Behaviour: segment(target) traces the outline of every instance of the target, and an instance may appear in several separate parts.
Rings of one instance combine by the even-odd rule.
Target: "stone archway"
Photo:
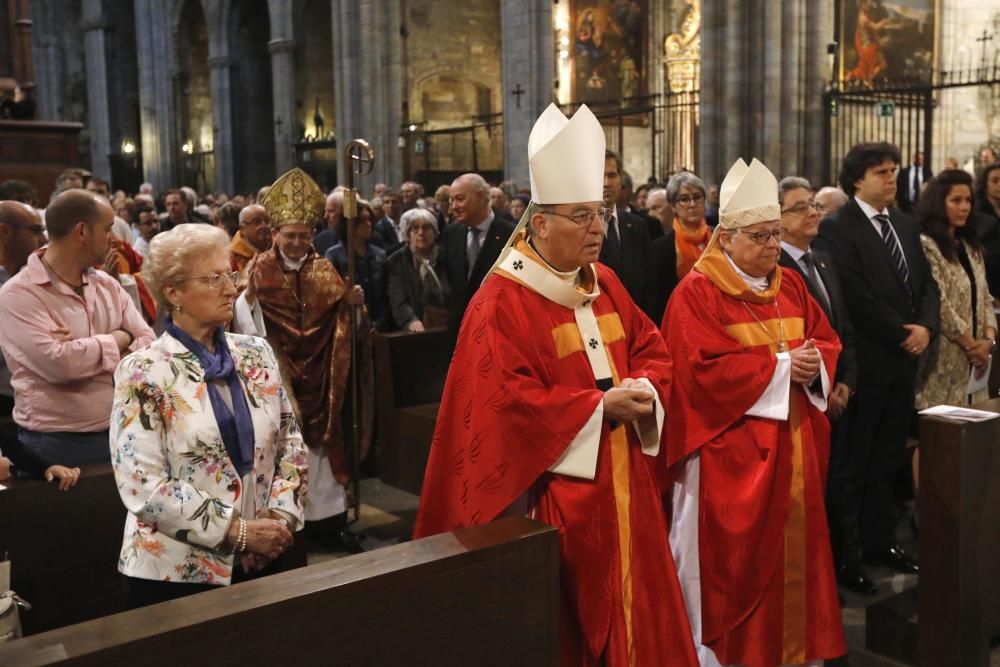
[[[232,115],[234,146],[234,181],[237,192],[254,192],[262,186],[270,184],[275,178],[275,158],[271,55],[268,46],[271,32],[268,6],[265,0],[245,0],[233,4],[230,27],[230,44],[233,67],[232,72],[233,110]]]

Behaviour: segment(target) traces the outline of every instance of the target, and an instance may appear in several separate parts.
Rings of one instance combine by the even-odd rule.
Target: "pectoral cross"
[[[521,87],[519,82],[513,90],[509,92],[516,97],[516,103],[519,110],[521,107],[521,96],[527,92]]]

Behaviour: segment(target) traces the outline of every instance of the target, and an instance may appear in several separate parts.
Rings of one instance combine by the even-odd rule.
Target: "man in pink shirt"
[[[109,461],[108,427],[113,397],[112,375],[122,356],[148,345],[155,336],[118,281],[93,267],[106,258],[114,212],[107,200],[83,190],[69,190],[59,195],[45,211],[49,245],[29,257],[26,267],[0,287],[0,344],[10,369],[15,397],[14,419],[20,428],[20,443],[40,456],[68,467]]]

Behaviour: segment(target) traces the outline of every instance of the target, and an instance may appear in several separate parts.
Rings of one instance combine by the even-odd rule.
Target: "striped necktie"
[[[888,249],[899,274],[909,289],[910,284],[910,279],[908,268],[903,253],[894,233],[892,231],[889,216],[882,214],[876,214],[873,219],[880,223],[882,239]]]

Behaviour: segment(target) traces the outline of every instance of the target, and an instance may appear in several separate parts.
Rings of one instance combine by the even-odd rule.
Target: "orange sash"
[[[675,216],[673,222],[673,228],[675,235],[675,244],[677,251],[677,276],[678,280],[684,277],[693,267],[706,247],[710,237],[710,229],[703,218],[698,229],[692,232],[680,222],[679,218]]]

